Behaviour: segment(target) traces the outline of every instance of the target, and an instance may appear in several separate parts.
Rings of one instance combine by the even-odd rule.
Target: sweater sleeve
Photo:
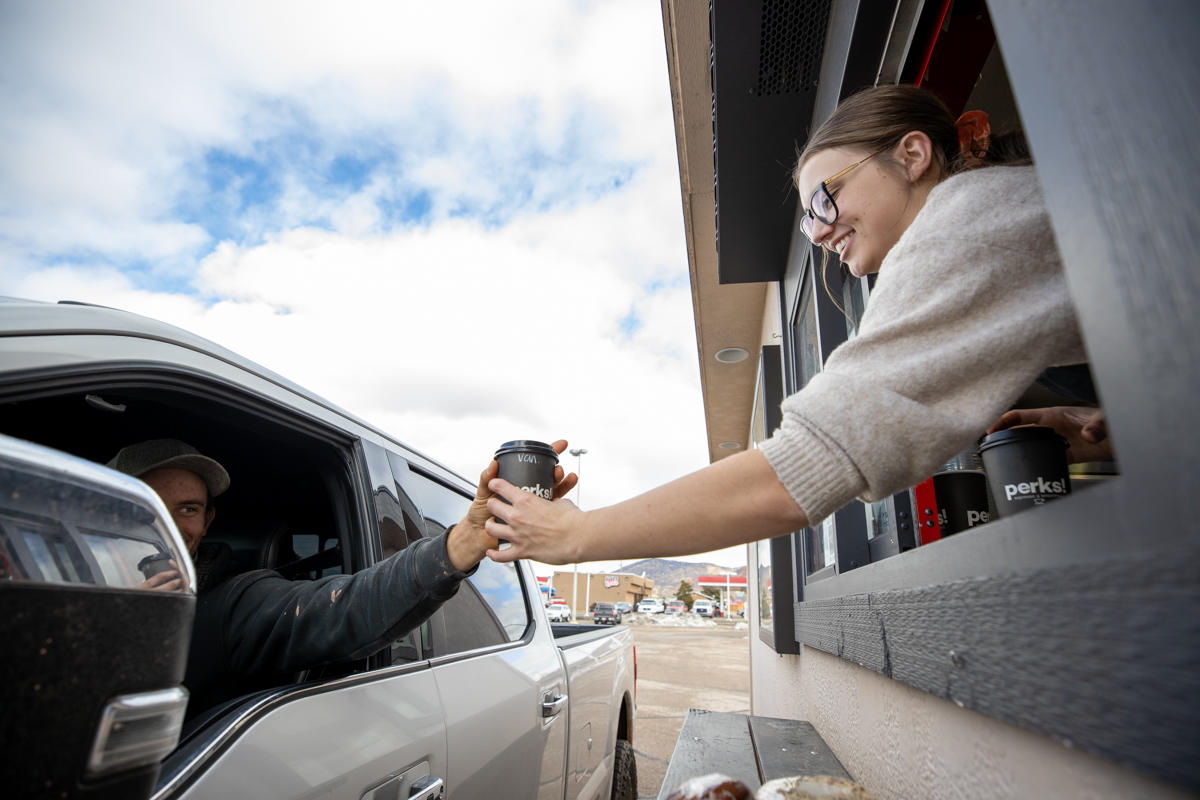
[[[1087,360],[1033,168],[990,168],[952,178],[935,188],[921,212],[886,257],[856,337],[837,348],[816,376],[783,403],[783,423],[761,448],[783,484],[814,525],[857,496],[872,502],[920,482],[957,452],[973,443],[1024,391],[1047,365]]]
[[[376,565],[350,575],[332,576],[313,581],[291,581],[272,571],[258,571],[233,579],[226,598],[222,636],[229,672],[245,674],[294,671],[341,660],[364,657],[418,626],[457,591],[460,581],[469,575],[454,568],[446,551],[446,534],[436,537],[422,539]]]

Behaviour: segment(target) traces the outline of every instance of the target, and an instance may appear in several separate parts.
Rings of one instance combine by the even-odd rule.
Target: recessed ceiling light
[[[743,361],[749,356],[749,352],[745,349],[740,347],[729,347],[718,350],[715,355],[716,360],[723,363],[737,363]]]
[[[737,449],[742,446],[740,442],[730,441],[719,443],[718,447],[725,449]]]

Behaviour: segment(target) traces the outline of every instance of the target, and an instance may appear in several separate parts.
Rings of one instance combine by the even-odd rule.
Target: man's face
[[[190,555],[195,556],[199,543],[205,535],[216,511],[208,506],[206,485],[198,475],[187,470],[171,467],[154,469],[142,475],[141,480],[150,486],[158,494],[172,516],[187,546]]]

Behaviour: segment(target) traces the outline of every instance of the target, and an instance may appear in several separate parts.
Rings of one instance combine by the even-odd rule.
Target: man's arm
[[[420,625],[456,592],[466,573],[455,568],[447,551],[447,535],[420,540],[378,564],[351,575],[332,576],[314,581],[291,581],[267,570],[233,578],[216,591],[223,593],[221,638],[229,672],[249,675],[300,670],[333,662],[364,657]]]
[[[483,529],[489,514],[487,502],[493,496],[487,484],[496,477],[497,465],[493,460],[481,474],[474,500],[462,520],[440,536],[421,539],[380,563],[352,575],[333,576],[315,581],[290,581],[269,570],[235,578],[215,590],[223,593],[220,633],[230,672],[254,673],[292,671],[365,656],[420,625],[456,592],[461,581],[472,573],[489,548],[497,547],[498,541]],[[557,468],[555,494],[560,497],[572,488],[577,479]],[[562,439],[553,445],[560,454],[568,443]]]

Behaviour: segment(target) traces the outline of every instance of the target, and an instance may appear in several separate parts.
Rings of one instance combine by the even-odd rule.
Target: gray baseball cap
[[[154,469],[171,467],[191,471],[204,480],[212,497],[218,496],[229,487],[230,479],[225,469],[215,460],[201,454],[193,447],[177,439],[154,439],[123,447],[106,465],[111,468],[135,477],[140,477]]]

